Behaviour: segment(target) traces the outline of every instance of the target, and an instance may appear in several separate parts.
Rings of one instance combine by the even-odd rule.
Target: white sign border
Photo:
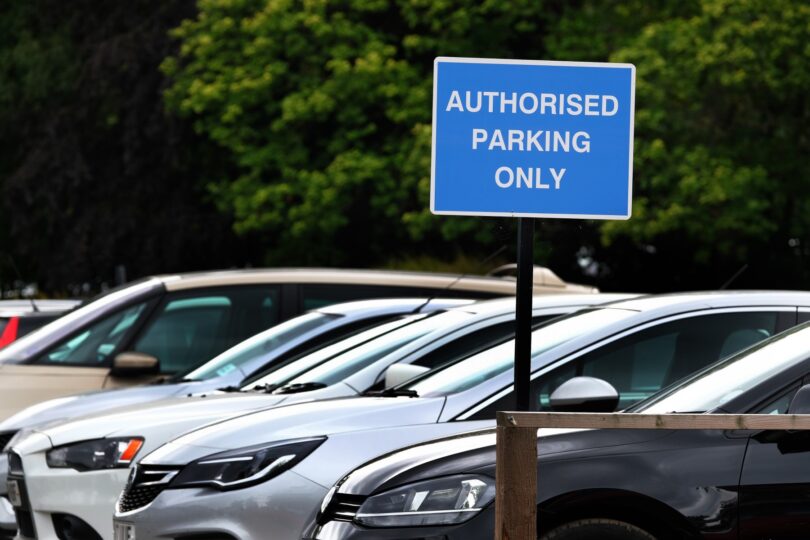
[[[636,67],[634,64],[624,63],[559,61],[457,57],[445,57],[441,56],[434,58],[431,160],[431,175],[430,208],[431,213],[435,215],[475,216],[492,217],[516,217],[539,218],[572,219],[625,220],[631,218],[632,210],[634,129]],[[436,129],[437,107],[438,67],[440,63],[508,64],[557,66],[631,69],[631,97],[629,148],[628,202],[626,215],[597,215],[495,212],[451,211],[436,211],[435,205]]]

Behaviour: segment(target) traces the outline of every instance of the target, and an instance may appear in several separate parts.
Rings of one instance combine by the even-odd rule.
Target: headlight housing
[[[209,487],[224,491],[248,487],[259,483],[278,475],[295,465],[306,457],[325,441],[327,437],[317,437],[253,446],[219,453],[204,457],[185,466],[170,483],[169,488]]]
[[[71,468],[81,471],[87,471],[117,468],[127,468],[143,446],[143,438],[137,437],[122,437],[91,440],[58,447],[49,450],[46,455],[46,462],[50,468]]]
[[[495,499],[495,482],[492,478],[480,475],[459,475],[433,479],[403,486],[368,498],[362,505],[355,516],[355,521],[359,524],[370,527],[403,527],[449,525],[462,523],[470,519]]]

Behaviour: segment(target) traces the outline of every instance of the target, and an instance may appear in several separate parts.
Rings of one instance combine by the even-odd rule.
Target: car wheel
[[[564,524],[543,535],[539,540],[656,540],[655,537],[640,528],[625,522],[609,519],[583,519]]]

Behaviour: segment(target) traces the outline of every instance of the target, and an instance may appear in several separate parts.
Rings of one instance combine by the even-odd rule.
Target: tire
[[[584,519],[567,523],[556,528],[542,536],[539,540],[656,540],[655,537],[640,528],[625,522],[609,519]]]

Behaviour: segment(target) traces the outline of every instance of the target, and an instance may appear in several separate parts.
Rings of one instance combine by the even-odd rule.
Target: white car
[[[25,480],[9,490],[9,495],[21,488],[21,499],[17,499],[17,521],[23,538],[53,539],[70,534],[83,539],[112,538],[110,520],[116,499],[125,483],[132,458],[139,458],[186,431],[234,416],[291,402],[339,396],[358,395],[352,386],[373,385],[392,357],[399,361],[416,363],[418,356],[439,352],[450,356],[453,343],[472,351],[486,344],[461,340],[482,334],[460,332],[462,320],[477,321],[473,328],[481,329],[485,319],[502,327],[514,319],[513,313],[503,306],[515,304],[513,299],[488,301],[457,308],[435,316],[418,315],[409,326],[399,321],[384,324],[366,332],[377,332],[389,325],[399,326],[389,333],[332,358],[319,351],[281,368],[252,384],[271,384],[271,376],[287,374],[281,381],[299,385],[293,393],[232,393],[166,400],[86,417],[69,422],[20,431],[9,444],[9,473],[15,475],[14,460],[20,458],[20,468],[25,471]],[[543,319],[628,296],[626,295],[543,295],[535,298],[533,309],[535,319]],[[331,376],[347,371],[341,380],[323,387],[298,380],[308,372],[317,372],[326,377],[327,366],[335,368]],[[368,354],[377,368],[376,375],[371,372],[372,365],[353,366],[350,359]],[[459,340],[443,339],[452,329]],[[289,392],[287,384],[276,390]],[[295,368],[304,363],[309,371]],[[305,392],[311,385],[315,391]],[[508,336],[508,328],[501,331]]]

